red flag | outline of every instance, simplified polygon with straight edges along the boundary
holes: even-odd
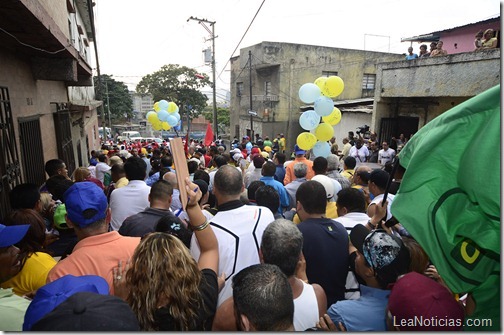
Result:
[[[210,123],[208,123],[204,141],[204,145],[207,146],[211,145],[211,142],[212,144],[214,138],[214,134]]]

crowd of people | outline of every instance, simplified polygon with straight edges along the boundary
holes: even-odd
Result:
[[[421,44],[419,48],[419,54],[413,52],[413,47],[409,46],[405,59],[410,60],[421,58],[444,56],[448,55],[447,50],[443,49],[443,40],[436,41],[430,42],[430,48],[431,49],[427,50],[427,44]],[[497,48],[498,43],[498,39],[493,29],[487,29],[483,32],[482,30],[478,31],[475,36],[474,45],[474,51],[478,51],[488,49],[492,49]]]
[[[79,167],[69,175],[65,162],[59,159],[51,159],[44,164],[48,179],[43,185],[20,184],[9,193],[12,210],[0,226],[0,330],[132,331],[147,330],[174,331],[197,330],[303,331],[316,329],[357,331],[414,330],[462,330],[466,301],[449,290],[422,248],[402,225],[395,221],[390,209],[405,170],[400,167],[391,175],[395,154],[408,142],[403,134],[391,141],[395,149],[385,140],[379,146],[375,132],[367,139],[349,132],[340,151],[335,139],[331,140],[331,154],[326,157],[316,157],[295,145],[289,153],[282,133],[272,140],[256,135],[253,141],[247,135],[226,147],[220,138],[208,146],[193,140],[186,143],[186,160],[189,176],[180,184],[169,143],[158,145],[104,144],[101,150],[91,152],[89,166]],[[452,323],[421,325],[401,322],[415,317],[451,319]],[[187,206],[182,206],[181,189],[187,193]],[[366,163],[377,163],[375,168]]]

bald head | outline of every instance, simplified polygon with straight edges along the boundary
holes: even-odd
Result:
[[[243,181],[241,172],[237,169],[229,165],[226,165],[219,168],[216,173],[214,179],[214,188],[218,194],[228,196],[239,196],[243,189]]]
[[[175,189],[178,189],[178,182],[176,176],[176,174],[172,172],[168,172],[163,175],[163,179],[169,182],[171,186]]]

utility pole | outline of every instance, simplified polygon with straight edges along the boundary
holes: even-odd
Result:
[[[251,139],[249,140],[253,141],[254,139],[253,120],[253,108],[252,89],[252,57],[251,50],[249,50],[249,100],[250,106],[249,104],[250,124],[251,133],[250,131],[251,137],[250,135]]]
[[[198,21],[210,35],[210,39],[212,40],[212,63],[213,89],[213,126],[214,130],[215,138],[217,138],[219,130],[218,129],[217,115],[216,96],[216,77],[215,54],[215,39],[219,36],[215,36],[215,21],[209,21],[205,19],[202,19],[190,16],[187,21],[192,20]],[[210,25],[212,29],[210,30],[206,24]]]
[[[107,104],[108,116],[109,126],[112,131],[111,116],[109,104],[109,100],[108,85],[108,81],[106,81],[105,84],[106,88]],[[107,135],[108,137],[108,134]]]

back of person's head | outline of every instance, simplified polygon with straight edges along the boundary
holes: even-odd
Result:
[[[348,169],[354,169],[356,165],[356,160],[353,156],[349,156],[344,159],[344,164],[347,170]]]
[[[346,208],[347,213],[354,213],[352,212],[365,213],[366,211],[366,200],[363,192],[358,189],[354,188],[345,188],[338,192],[338,197],[336,203],[338,209]]]
[[[193,180],[197,180],[200,179],[204,181],[209,185],[210,183],[210,177],[208,173],[206,171],[202,170],[196,170],[194,174],[194,176]]]
[[[199,164],[199,163],[193,160],[189,160],[187,163],[188,169],[189,174],[193,174],[194,173],[198,170]]]
[[[33,331],[140,331],[139,324],[133,312],[126,302],[120,298],[112,295],[107,295],[89,292],[77,292],[59,305],[51,312],[34,324],[32,328]]]
[[[419,243],[412,238],[402,236],[403,244],[408,248],[410,255],[410,266],[409,270],[417,272],[424,275],[425,270],[429,267],[429,257]]]
[[[355,172],[354,176],[358,176],[361,180],[363,184],[367,185],[369,182],[371,169],[369,167],[365,166],[359,166],[355,171]]]
[[[247,196],[249,201],[255,201],[256,199],[256,191],[261,187],[265,185],[266,184],[262,181],[258,180],[251,182],[248,188],[247,189]]]
[[[444,286],[424,275],[414,272],[410,272],[401,277],[394,285],[389,296],[387,312],[394,321],[389,324],[389,331],[394,326],[396,330],[405,331],[461,331],[464,324],[464,309],[460,303],[455,300],[451,292]],[[447,322],[409,322],[420,317],[424,320],[444,320]]]
[[[178,189],[178,183],[176,175],[174,172],[168,172],[164,174],[163,175],[162,179],[170,183],[171,185],[174,189]]]
[[[228,159],[222,155],[215,155],[213,159],[215,163],[217,168],[219,168],[227,164],[229,160],[230,159]]]
[[[378,188],[383,192],[386,188],[389,177],[389,175],[386,171],[379,169],[375,169],[370,173],[369,178],[369,183],[372,183]]]
[[[25,314],[23,326],[23,331],[30,331],[33,326],[37,322],[74,294],[81,292],[89,292],[107,295],[109,292],[109,286],[106,280],[102,277],[95,275],[74,276],[69,274],[61,277],[43,286],[38,289]]]
[[[319,182],[310,180],[301,184],[296,192],[296,201],[299,201],[303,207],[304,211],[309,214],[325,214],[327,204],[326,191],[323,185]]]
[[[242,192],[243,184],[243,180],[241,172],[237,169],[229,165],[225,165],[218,169],[214,177],[214,189],[218,190],[219,193],[223,195],[229,195],[233,196],[238,195]]]
[[[36,252],[43,251],[46,236],[45,235],[45,230],[46,228],[43,217],[39,213],[32,209],[18,209],[10,212],[5,218],[3,222],[5,226],[16,226],[29,224],[30,226],[24,238],[15,245],[20,249],[21,257],[21,264],[23,264],[27,257]]]
[[[91,174],[91,173],[87,167],[80,167],[76,168],[73,174],[73,178],[75,182],[81,182],[86,180]]]
[[[305,178],[307,174],[308,167],[306,164],[302,163],[295,163],[293,168],[295,177],[298,178]]]
[[[166,215],[161,217],[157,223],[155,229],[156,232],[160,232],[165,233],[172,235],[176,237],[182,241],[185,246],[186,246],[189,250],[192,236],[192,232],[182,224],[182,225],[177,221],[175,221],[173,215]]]
[[[171,167],[173,164],[173,160],[172,156],[168,155],[163,155],[165,156],[161,157],[161,166],[164,167]]]
[[[274,163],[269,161],[266,161],[262,167],[261,175],[266,176],[272,177],[274,176],[276,171],[276,167]]]
[[[277,159],[279,165],[283,165],[284,164],[286,159],[286,155],[284,153],[278,152],[275,154],[275,158]]]
[[[144,180],[146,176],[146,170],[147,166],[145,161],[142,158],[133,156],[129,158],[128,158],[124,164],[124,168],[126,175],[126,176],[129,181],[136,180]]]
[[[329,154],[331,155],[327,156],[327,171],[331,171],[336,170],[338,169],[340,164],[339,162],[339,158],[338,156],[334,154]]]
[[[171,196],[173,195],[173,186],[167,181],[163,179],[160,179],[154,183],[151,187],[149,196],[150,196],[151,203],[154,200],[158,200],[162,201],[166,200]]]
[[[277,265],[288,278],[294,275],[299,259],[303,244],[303,235],[293,222],[285,219],[277,219],[268,225],[266,229],[264,230],[261,242],[261,250],[264,263]]]
[[[40,194],[39,189],[37,185],[32,183],[24,183],[16,186],[9,192],[9,198],[12,209],[24,209],[22,208],[31,209],[35,209],[40,200]]]
[[[130,268],[126,275],[126,281],[130,288],[130,292],[127,301],[136,315],[143,330],[158,330],[154,316],[160,305],[161,301],[169,301],[170,314],[173,319],[173,330],[189,330],[195,321],[200,308],[198,304],[203,304],[199,287],[202,276],[197,264],[187,248],[179,238],[167,233],[156,232],[144,236],[133,255]],[[167,283],[178,283],[174,285],[167,285]]]
[[[276,213],[280,205],[280,200],[279,195],[276,189],[269,185],[265,185],[260,187],[256,190],[255,197],[256,202],[258,206],[262,206],[266,207],[271,210],[272,213]]]
[[[242,270],[233,277],[232,283],[235,314],[237,318],[237,323],[240,330],[265,331],[275,331],[294,330],[293,325],[294,305],[292,291],[287,278],[278,266],[270,264],[257,264],[248,267]]]
[[[64,194],[64,198],[66,207],[67,217],[75,226],[81,229],[87,228],[92,229],[106,224],[105,220],[107,213],[108,204],[107,199],[103,191],[96,184],[88,182],[74,183]]]
[[[111,175],[114,176],[114,175],[119,177],[125,175],[124,164],[122,163],[119,163],[112,165],[111,170]]]
[[[45,164],[45,171],[49,177],[56,175],[60,169],[64,168],[65,164],[63,160],[59,159],[50,159],[52,160],[48,160]]]
[[[62,175],[55,175],[51,177],[46,181],[46,186],[48,190],[53,196],[54,199],[57,200],[64,202],[64,198],[63,195],[69,187],[70,188],[74,183],[70,180]]]
[[[106,162],[107,156],[108,155],[106,155],[102,153],[102,155],[101,153],[98,157],[99,162]]]
[[[265,158],[260,155],[253,157],[253,164],[255,168],[262,168],[262,167],[265,162]]]
[[[319,174],[324,174],[327,172],[328,166],[328,162],[326,158],[321,156],[317,157],[313,160],[313,170],[317,176]]]

